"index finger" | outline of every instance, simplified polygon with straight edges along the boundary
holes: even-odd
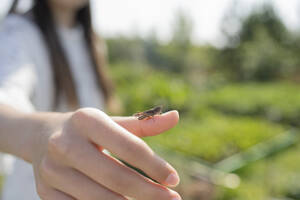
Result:
[[[78,112],[78,124],[81,124],[83,130],[87,136],[91,141],[99,146],[103,147],[108,150],[113,154],[135,167],[136,167],[142,170],[149,176],[160,183],[169,186],[176,186],[179,182],[179,177],[176,171],[172,166],[155,154],[152,150],[144,141],[116,123],[108,116],[104,113],[96,109],[89,109],[88,112]],[[150,129],[154,126],[149,126]],[[86,123],[81,123],[84,121]]]
[[[172,128],[177,124],[179,120],[179,116],[178,111],[174,110],[175,111],[170,111],[161,115],[158,115],[154,116],[148,120],[139,120],[135,117],[112,117],[113,121],[114,121],[127,130],[132,133],[139,137],[144,137],[157,135]]]

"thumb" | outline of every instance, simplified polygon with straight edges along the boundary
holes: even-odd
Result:
[[[144,137],[157,135],[168,130],[172,128],[178,123],[179,119],[179,115],[178,111],[171,111],[160,115],[156,115],[153,117],[147,120],[139,120],[135,117],[112,117],[113,121],[114,121],[118,124],[132,133],[139,137]]]

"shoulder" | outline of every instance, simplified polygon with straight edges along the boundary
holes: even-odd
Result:
[[[7,16],[2,22],[0,30],[2,32],[8,32],[12,33],[19,32],[36,32],[38,31],[37,27],[32,20],[24,16],[15,14],[11,14]]]
[[[17,72],[26,72],[25,74],[30,71],[31,74],[34,67],[32,59],[34,55],[35,45],[40,42],[38,38],[39,33],[37,29],[34,24],[24,17],[17,15],[8,15],[2,22],[0,26],[0,73],[0,77],[1,81],[5,80],[9,77],[16,77],[14,74]]]
[[[29,17],[21,15],[15,14],[10,14],[4,19],[0,25],[0,59],[1,57],[0,63],[5,62],[1,60],[4,60],[8,63],[16,63],[17,61],[28,62],[32,62],[39,58],[37,57],[43,56],[43,57],[47,56],[47,51],[41,31],[38,27]]]
[[[24,16],[15,14],[10,14],[3,20],[0,26],[0,41],[6,43],[13,43],[18,42],[19,44],[36,42],[40,39],[41,35],[41,34],[38,28],[35,23],[28,18]]]

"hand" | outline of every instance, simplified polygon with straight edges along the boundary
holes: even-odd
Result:
[[[55,118],[61,122],[49,123],[46,134],[42,134],[36,145],[35,152],[32,159],[33,164],[38,194],[44,200],[121,200],[131,197],[137,200],[181,200],[180,196],[175,192],[166,187],[168,186],[176,186],[179,182],[179,178],[175,169],[153,152],[140,137],[156,135],[171,128],[176,125],[179,119],[177,111],[172,111],[148,120],[138,120],[134,117],[115,117],[111,118],[104,113],[96,109],[87,108]],[[113,157],[102,152],[103,147],[117,157],[142,170],[150,177],[159,182],[160,184],[154,182],[129,168]]]

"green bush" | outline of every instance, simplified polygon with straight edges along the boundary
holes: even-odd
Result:
[[[300,146],[298,145],[274,157],[272,157],[262,160],[256,162],[239,171],[238,174],[241,178],[241,184],[239,188],[235,190],[231,190],[222,188],[219,188],[218,192],[219,197],[216,199],[228,200],[237,199],[250,200],[254,199],[258,200],[273,199],[284,199],[288,198],[295,199],[299,199],[299,193],[300,189],[299,178],[300,171],[299,167],[300,163],[300,159],[299,154]]]
[[[149,145],[155,148],[162,146],[173,152],[177,152],[185,156],[203,159],[211,163],[215,163],[232,155],[246,150],[254,145],[269,139],[287,130],[290,125],[299,125],[300,109],[300,96],[299,92],[300,87],[292,83],[285,82],[269,83],[234,83],[223,85],[202,86],[196,85],[178,74],[163,71],[159,71],[144,64],[121,62],[112,64],[112,74],[117,86],[117,93],[124,104],[125,115],[130,115],[135,112],[140,111],[161,104],[165,105],[165,110],[176,109],[180,111],[181,119],[177,127],[161,135],[145,139]],[[276,156],[255,162],[236,172],[241,178],[241,184],[239,188],[232,190],[217,187],[217,200],[250,200],[254,199],[261,200],[268,199],[272,197],[295,197],[300,187],[297,183],[299,170],[297,168],[300,164],[297,154],[299,147],[283,152],[279,152]],[[183,169],[182,174],[188,174]],[[176,157],[176,154],[167,158]]]
[[[187,106],[186,102],[190,99],[190,95],[192,95],[190,87],[181,79],[177,75],[173,74],[168,74],[160,72],[149,67],[145,65],[139,64],[120,63],[112,66],[112,74],[117,86],[117,93],[121,98],[124,105],[125,110],[125,114],[130,115],[136,112],[151,108],[155,105],[164,105],[164,110],[169,109],[173,109],[184,110]]]
[[[277,83],[271,83],[261,84],[257,83],[239,84],[228,85],[215,90],[202,94],[201,103],[199,104],[206,105],[211,108],[228,114],[247,115],[257,115],[268,119],[272,121],[283,122],[293,125],[300,125],[299,119],[300,115],[300,86],[290,83],[281,82]]]
[[[177,151],[189,156],[195,156],[204,159],[208,161],[215,162],[233,154],[244,150],[256,144],[283,132],[285,128],[279,125],[275,124],[259,119],[254,119],[247,117],[241,117],[237,118],[233,117],[228,117],[216,114],[214,114],[200,120],[196,119],[183,119],[176,128],[173,129],[166,133],[156,137],[145,139],[151,144],[159,144],[172,150]]]

